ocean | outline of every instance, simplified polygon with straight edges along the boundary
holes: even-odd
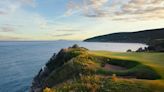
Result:
[[[107,43],[91,42],[71,41],[61,41],[63,40],[59,41],[14,41],[15,42],[4,41],[0,42],[0,92],[28,92],[31,85],[32,80],[34,76],[38,73],[40,69],[49,59],[53,54],[53,53],[57,53],[61,48],[66,48],[72,46],[73,44],[77,44],[80,46],[85,47],[91,50],[104,50],[118,52],[124,52],[128,49],[136,50],[137,49],[140,47],[144,47],[148,45],[146,45],[137,43]]]

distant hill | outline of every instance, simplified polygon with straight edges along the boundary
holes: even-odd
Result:
[[[85,40],[83,41],[92,42],[120,42],[135,43],[143,43],[153,46],[159,46],[159,45],[161,46],[157,48],[164,48],[164,28],[159,28],[161,29],[154,29],[141,31],[135,32],[123,32],[110,34],[99,36],[93,37]]]

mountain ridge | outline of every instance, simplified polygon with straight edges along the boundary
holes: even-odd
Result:
[[[160,28],[156,29],[151,29],[139,31],[133,32],[121,32],[109,34],[98,36],[94,36],[96,37],[89,38],[83,41],[90,42],[117,42],[132,43],[141,43],[146,44],[152,47],[157,49],[157,51],[164,51],[164,28]]]
[[[143,39],[147,38],[149,37],[147,36],[152,36],[150,37],[149,38],[151,39],[149,40],[154,39],[158,39],[163,38],[164,40],[164,28],[160,28],[158,29],[152,29],[139,31],[133,32],[121,32],[109,34],[97,36],[86,39],[83,41],[90,41],[88,42],[93,41],[95,41],[100,42],[98,41],[106,42],[139,42],[149,44],[149,42],[147,41],[145,42],[137,40],[139,39],[135,40],[134,39],[137,39],[136,38],[135,36],[143,37]],[[129,38],[131,38],[134,40],[131,41],[129,40],[128,37],[127,38],[126,40],[125,36],[126,36],[131,36]],[[134,35],[132,36],[129,35]],[[145,36],[147,37],[144,37]],[[158,36],[160,37],[157,37]],[[124,39],[121,39],[122,38]]]

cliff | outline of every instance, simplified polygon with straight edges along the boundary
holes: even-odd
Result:
[[[114,92],[123,92],[126,90],[130,90],[130,92],[151,92],[152,89],[148,87],[148,83],[141,82],[136,79],[142,79],[151,80],[160,79],[161,77],[155,70],[150,67],[139,62],[134,60],[125,60],[117,58],[102,56],[97,55],[92,53],[88,49],[74,45],[73,47],[65,48],[66,49],[61,49],[58,54],[54,54],[46,64],[44,68],[43,67],[35,77],[32,84],[30,92],[83,92],[106,92],[107,90],[111,90]],[[133,78],[131,79],[126,79],[128,78]],[[137,80],[132,80],[135,79]]]

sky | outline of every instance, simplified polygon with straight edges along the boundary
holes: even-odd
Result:
[[[82,40],[99,35],[101,35],[118,32],[131,32],[148,29],[164,28],[164,0],[0,0],[0,40],[24,40],[22,41],[31,40]]]

